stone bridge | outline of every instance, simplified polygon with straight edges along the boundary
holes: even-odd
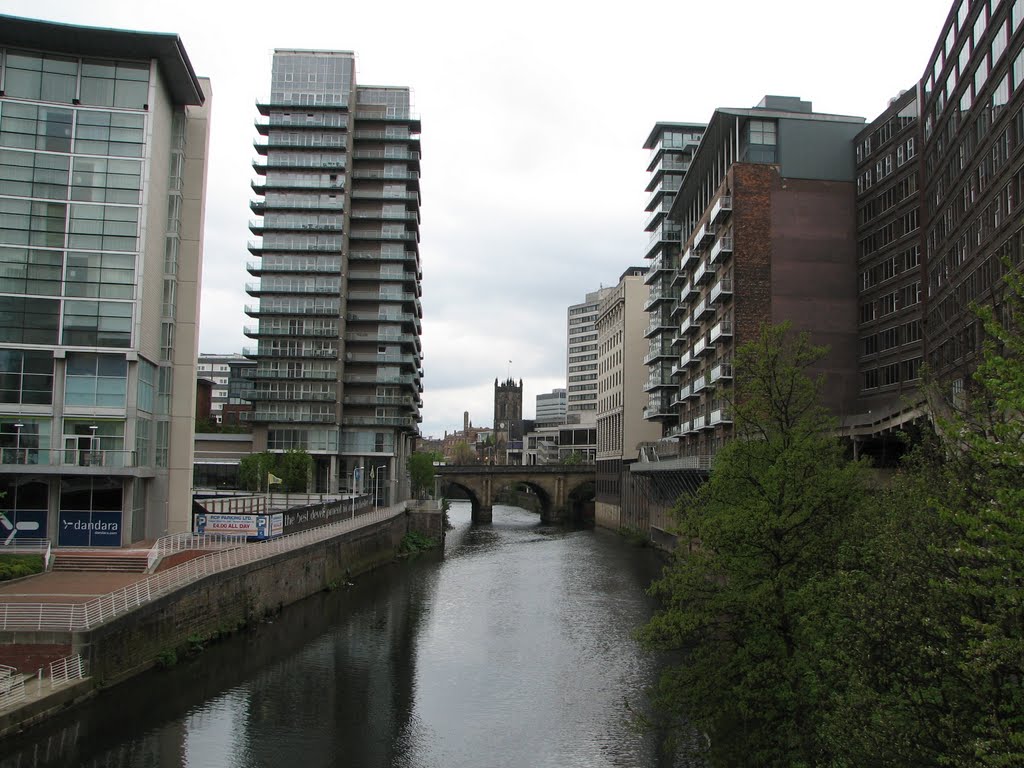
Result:
[[[454,486],[465,492],[472,504],[472,521],[478,523],[491,523],[494,500],[500,491],[511,486],[524,485],[537,495],[541,509],[541,521],[546,522],[578,522],[585,518],[589,506],[591,516],[595,494],[596,469],[593,464],[578,465],[552,465],[530,466],[506,465],[450,465],[435,467],[435,476],[442,496],[446,495],[446,488]]]

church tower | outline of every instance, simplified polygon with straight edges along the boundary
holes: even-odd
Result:
[[[501,384],[496,378],[494,384],[494,416],[493,427],[496,434],[496,440],[503,437],[505,441],[522,439],[522,398],[523,386],[521,378],[518,383],[510,378]]]

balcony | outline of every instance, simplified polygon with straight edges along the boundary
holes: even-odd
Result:
[[[690,427],[688,431],[690,434],[698,432],[705,428],[706,420],[706,416],[701,415],[693,418],[690,423]]]
[[[709,256],[709,261],[715,263],[723,261],[725,257],[733,252],[733,240],[732,236],[723,236],[717,240],[711,249]]]
[[[694,272],[692,279],[695,284],[703,284],[709,282],[714,276],[716,272],[716,266],[708,262],[702,262]]]
[[[680,260],[680,270],[687,270],[693,267],[697,262],[699,258],[698,254],[694,250],[693,248],[687,248],[683,253]]]
[[[669,261],[660,254],[650,262],[644,277],[645,284],[651,284],[656,276],[672,271],[672,267]]]
[[[273,199],[269,206],[273,211],[324,211],[340,213],[344,210],[343,198],[332,194],[327,201],[321,200],[319,196],[293,196],[283,199]],[[264,216],[268,205],[266,199],[250,199],[250,208],[257,216]]]
[[[658,316],[654,316],[651,320],[644,334],[645,338],[649,338],[657,334],[673,329],[674,325],[670,319]]]
[[[336,380],[337,374],[333,367],[329,370],[296,370],[265,368],[256,368],[248,378],[255,380],[305,380],[328,381]]]
[[[283,315],[317,316],[336,317],[340,311],[340,305],[301,306],[271,305],[265,307],[261,305],[257,306],[245,305],[244,312],[251,317],[261,317]]]
[[[272,178],[265,177],[251,180],[250,186],[257,195],[265,195],[267,191],[276,189],[294,191],[324,192],[340,194],[344,191],[344,179],[338,179],[323,181],[316,175],[310,174],[309,178],[281,178],[276,175]]]
[[[411,396],[355,395],[346,394],[343,399],[343,404],[348,405],[381,406],[392,406],[410,408],[416,406],[415,399]]]
[[[711,414],[714,412],[709,410],[703,418],[703,422],[700,427],[701,430],[713,430],[715,426],[711,419]]]
[[[387,149],[361,149],[357,150],[353,153],[353,157],[358,160],[384,160],[411,161],[418,164],[420,157],[420,153],[403,147],[390,147]]]
[[[680,302],[689,302],[696,298],[699,294],[699,288],[692,278],[685,282],[680,293]]]
[[[416,423],[416,419],[412,416],[400,415],[392,415],[390,416],[344,416],[341,423],[345,426],[371,426],[394,427],[414,427]]]
[[[246,270],[253,276],[260,276],[266,273],[334,274],[341,273],[341,259],[333,258],[314,259],[306,258],[285,259],[266,257],[259,261],[246,263]]]
[[[702,299],[695,307],[693,313],[694,320],[702,320],[714,315],[715,311],[715,307],[705,299]]]
[[[285,402],[336,402],[336,395],[332,392],[319,392],[280,390],[246,390],[241,393],[242,398],[250,401]]]
[[[279,358],[302,359],[330,359],[334,360],[338,358],[338,349],[330,349],[300,348],[302,349],[258,348],[247,347],[242,349],[242,354],[249,359],[260,358]]]
[[[339,253],[342,249],[341,243],[334,244],[328,243],[303,243],[300,245],[265,245],[264,243],[251,240],[247,242],[247,248],[253,255],[260,256],[264,253],[303,253],[320,252]]]
[[[23,447],[5,447],[0,450],[0,465],[6,466],[45,467],[74,467],[104,469],[128,469],[138,467],[136,452],[132,450],[86,449],[70,449]],[[95,438],[98,443],[103,438]]]
[[[703,356],[713,354],[715,350],[715,344],[709,335],[695,342],[693,351],[695,355]]]
[[[388,179],[418,183],[420,173],[415,171],[373,169],[353,170],[352,177],[356,179],[361,179],[365,180],[370,179],[374,180],[381,179],[388,180]]]
[[[251,282],[245,284],[246,293],[254,297],[271,294],[280,295],[284,294],[303,295],[321,294],[330,295],[338,295],[340,290],[340,284],[328,285],[275,285],[275,281],[270,280],[257,283]]]
[[[700,324],[695,316],[691,314],[683,319],[680,325],[680,332],[683,337],[696,332],[700,329]]]
[[[716,303],[723,299],[730,298],[733,294],[732,278],[721,278],[710,290],[708,297],[708,302]]]
[[[700,363],[699,355],[701,350],[698,350],[698,344],[704,340],[699,340],[691,349],[681,355],[680,360],[681,367],[697,367]]]
[[[672,301],[676,298],[669,290],[663,290],[661,286],[656,285],[651,287],[648,293],[648,298],[643,307],[644,312],[648,312],[656,305],[664,301]]]
[[[388,212],[381,210],[372,210],[358,209],[351,212],[351,218],[354,220],[379,220],[402,221],[408,221],[419,224],[419,215],[417,212],[404,210],[402,211]]]
[[[649,351],[644,358],[644,364],[647,365],[660,358],[674,357],[674,353],[670,345],[663,342],[650,343]]]
[[[692,383],[691,390],[694,396],[699,395],[706,387],[710,385],[710,378],[707,376],[700,376]]]
[[[350,240],[362,239],[367,240],[417,240],[417,236],[416,232],[410,231],[397,231],[393,232],[380,230],[372,230],[363,229],[359,230],[352,230],[350,233]]]
[[[287,411],[241,412],[242,421],[257,423],[300,423],[337,424],[336,416],[332,413],[295,413]]]
[[[273,327],[245,326],[242,333],[249,338],[282,337],[338,338],[338,327],[289,328],[285,327]]]
[[[689,385],[684,385],[679,388],[677,392],[673,397],[670,404],[672,407],[676,407],[686,400],[689,395],[690,390]]]
[[[733,422],[730,408],[726,406],[722,406],[711,410],[708,421],[710,426],[713,427],[722,424],[732,424]]]
[[[720,338],[731,338],[733,334],[732,325],[732,321],[728,319],[722,319],[712,326],[709,336],[711,341],[714,342]]]
[[[707,245],[710,240],[714,237],[713,227],[706,223],[699,226],[695,233],[693,243],[693,248],[698,250]]]
[[[725,195],[718,198],[713,205],[709,217],[709,223],[713,225],[717,223],[719,218],[732,210],[732,197],[729,195]]]
[[[733,376],[732,371],[732,364],[728,362],[722,362],[712,367],[710,374],[711,383],[715,383],[719,381],[727,381],[732,380]]]

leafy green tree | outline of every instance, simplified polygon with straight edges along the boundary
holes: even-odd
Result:
[[[277,455],[274,473],[282,479],[280,490],[291,493],[303,493],[307,491],[312,474],[313,461],[309,453],[302,449],[291,449]]]
[[[1024,327],[1024,279],[1011,268],[1007,274],[1002,306],[977,309],[985,334],[980,363],[962,391],[955,392],[949,387],[933,387],[931,400],[945,449],[942,459],[942,482],[932,485],[929,500],[955,528],[959,537],[945,550],[955,566],[956,578],[943,582],[945,595],[961,601],[964,608],[959,624],[965,634],[957,663],[973,698],[966,710],[946,712],[947,720],[954,720],[964,742],[954,743],[945,758],[950,764],[977,766],[1024,766],[1024,569]]]
[[[268,451],[252,454],[241,459],[239,467],[239,481],[242,488],[254,492],[261,492],[267,490],[267,477],[269,473],[274,471],[276,464],[276,456]]]
[[[452,459],[455,465],[465,465],[475,463],[476,455],[472,447],[464,440],[460,440],[453,445],[452,452]]]
[[[425,498],[433,491],[435,474],[434,463],[437,459],[437,454],[431,452],[416,452],[409,457],[408,465],[413,493],[419,498]]]
[[[562,465],[573,466],[577,466],[586,463],[584,454],[578,451],[574,451],[562,457],[561,462]]]
[[[683,652],[683,660],[666,671],[653,691],[656,707],[667,726],[685,734],[690,726],[702,733],[708,757],[714,765],[805,766],[822,764],[816,714],[825,694],[815,683],[821,631],[805,618],[812,613],[816,582],[836,571],[838,550],[851,533],[863,494],[863,466],[846,461],[841,445],[833,436],[834,423],[819,403],[820,380],[811,379],[809,370],[826,352],[783,326],[763,328],[758,339],[737,350],[733,413],[736,437],[718,453],[709,479],[693,499],[682,499],[676,508],[680,541],[692,543],[679,552],[652,590],[663,606],[638,634],[649,649]]]

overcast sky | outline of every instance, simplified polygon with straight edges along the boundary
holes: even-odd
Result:
[[[355,50],[358,83],[410,86],[422,121],[422,198],[423,336],[425,383],[422,434],[433,437],[461,427],[466,409],[477,426],[492,424],[494,378],[524,381],[524,417],[534,416],[536,395],[565,385],[566,307],[602,285],[612,285],[627,266],[643,264],[647,152],[641,147],[655,121],[706,122],[717,106],[751,107],[766,93],[801,96],[819,111],[875,118],[894,95],[918,81],[951,5],[944,0],[865,0],[839,4],[820,0],[741,0],[601,3],[524,0],[514,3],[382,0],[327,2],[76,0],[4,0],[3,12],[63,22],[180,34],[197,74],[213,79],[213,112],[207,197],[200,351],[226,354],[256,343],[242,335],[245,314],[248,251],[255,103],[269,95],[270,64],[274,48]]]

